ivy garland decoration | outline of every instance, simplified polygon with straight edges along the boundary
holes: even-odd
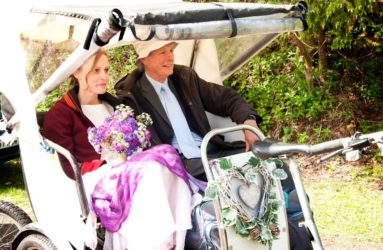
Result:
[[[272,158],[265,160],[261,160],[255,157],[250,157],[247,163],[240,167],[234,166],[229,158],[222,158],[213,160],[209,163],[212,168],[220,172],[219,176],[213,181],[209,181],[204,198],[205,201],[211,201],[220,195],[224,202],[221,212],[222,224],[225,228],[234,227],[235,231],[242,237],[254,240],[262,244],[268,245],[271,250],[272,241],[278,238],[280,232],[278,222],[278,212],[281,202],[271,188],[275,186],[275,180],[282,180],[287,178],[287,173],[280,167],[284,164],[280,159]]]

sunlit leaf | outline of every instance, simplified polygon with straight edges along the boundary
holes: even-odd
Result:
[[[235,225],[236,223],[238,213],[235,209],[228,207],[222,209],[222,221],[224,226],[227,227]]]
[[[250,182],[258,184],[257,183],[259,182],[257,182],[259,174],[260,173],[255,172],[251,172],[249,171],[245,173],[245,177],[247,181],[248,180]]]
[[[225,170],[230,169],[232,168],[232,164],[231,161],[226,158],[223,158],[219,160],[219,165],[221,169]]]
[[[250,157],[249,161],[248,159],[248,164],[253,167],[255,168],[259,168],[261,165],[261,160],[258,158],[254,157]]]
[[[205,195],[203,199],[205,201],[210,201],[214,199],[218,196],[218,186],[214,184],[210,184],[210,182],[205,191]]]
[[[247,228],[244,222],[243,221],[238,219],[237,221],[236,219],[236,223],[235,225],[236,231],[242,235],[247,234],[248,234]]]
[[[281,168],[274,168],[276,169],[272,170],[272,176],[277,179],[284,180],[288,178],[288,176],[286,172]]]

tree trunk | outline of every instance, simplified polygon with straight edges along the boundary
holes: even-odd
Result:
[[[325,80],[324,75],[327,70],[327,59],[326,44],[325,33],[323,29],[319,27],[318,32],[318,47],[319,67],[319,81],[321,85],[325,82]]]
[[[301,41],[296,33],[293,33],[291,37],[292,39],[292,43],[298,47],[298,49],[299,53],[303,56],[305,64],[304,66],[305,68],[305,76],[307,83],[307,89],[310,93],[313,89],[313,85],[312,66],[312,60],[310,55],[308,51],[302,41]]]

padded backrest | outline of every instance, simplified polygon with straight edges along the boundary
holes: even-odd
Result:
[[[206,39],[197,41],[192,40],[184,41],[180,41],[175,52],[175,63],[190,66],[198,73],[198,75],[202,78],[207,81],[222,85],[222,80],[220,76],[219,66],[215,43],[213,39]],[[217,128],[231,127],[237,125],[228,117],[223,117],[212,114],[207,112],[208,119],[212,129]],[[244,140],[244,134],[240,131],[224,134],[226,141],[231,141]]]

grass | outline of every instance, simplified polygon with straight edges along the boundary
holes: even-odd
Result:
[[[29,201],[27,193],[25,189],[22,173],[20,159],[16,159],[7,162],[0,166],[0,200],[5,200],[13,203],[21,208],[29,214],[32,214],[32,210]]]
[[[382,194],[372,188],[370,184],[359,181],[348,182],[324,181],[313,183],[306,183],[305,188],[311,198],[311,206],[314,212],[315,220],[320,234],[328,237],[332,235],[346,235],[360,242],[369,242],[381,244],[383,249],[383,198]]]

